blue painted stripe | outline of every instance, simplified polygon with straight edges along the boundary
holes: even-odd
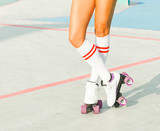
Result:
[[[114,15],[112,23],[112,27],[133,28],[141,29],[154,30],[160,30],[160,10],[159,6],[160,4],[160,0],[141,0],[141,2],[138,1],[140,0],[135,0],[133,1],[138,3],[138,4],[134,6],[129,8],[121,13],[115,14]],[[66,16],[65,17],[47,18],[37,19],[35,20],[41,21],[56,22],[69,23],[70,16]],[[94,16],[93,16],[90,22],[89,26],[94,26]]]
[[[141,3],[137,4],[137,5],[126,10],[118,14],[115,14],[113,20],[112,25],[115,27],[132,28],[144,29],[155,30],[160,30],[160,10],[159,6],[160,4],[160,0],[141,0]],[[140,2],[137,0],[135,0],[135,2]]]
[[[0,6],[5,5],[18,1],[19,0],[0,0]]]

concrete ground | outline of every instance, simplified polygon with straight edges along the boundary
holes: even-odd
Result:
[[[0,96],[0,131],[86,131],[129,131],[155,131],[160,130],[160,109],[160,53],[160,31],[156,30],[129,28],[112,27],[111,32],[111,44],[110,53],[107,61],[108,67],[111,71],[126,72],[130,74],[134,80],[134,84],[130,87],[124,85],[122,89],[123,95],[127,98],[128,102],[127,106],[118,108],[109,108],[106,103],[104,90],[100,86],[99,98],[103,100],[103,107],[100,114],[96,115],[92,113],[82,115],[80,112],[80,107],[83,103],[85,91],[85,83],[89,78],[91,70],[88,64],[83,60],[79,54],[71,45],[68,40],[68,23],[64,22],[53,22],[34,20],[41,18],[60,17],[69,15],[71,1],[62,0],[58,1],[50,0],[21,0],[18,2],[0,7],[0,14],[1,18],[0,25]],[[94,30],[93,26],[89,26],[87,32],[87,38],[94,42]],[[123,6],[117,5],[116,11],[119,12],[125,10]],[[63,2],[65,6],[61,6]],[[127,12],[128,7],[125,8]]]

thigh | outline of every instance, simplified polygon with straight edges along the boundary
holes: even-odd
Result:
[[[96,0],[96,4],[95,15],[95,27],[101,25],[99,26],[103,26],[107,28],[110,28],[111,23],[115,7],[116,3],[117,0]]]
[[[95,5],[95,0],[72,0],[72,4],[70,16],[69,33],[72,34],[76,35],[80,35],[80,37],[85,37],[86,30],[89,22],[91,18],[94,11]]]

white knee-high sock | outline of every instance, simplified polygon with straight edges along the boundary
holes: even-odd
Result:
[[[98,51],[97,47],[91,42],[87,40],[85,40],[81,46],[82,47],[77,48],[77,49],[82,56],[84,60],[86,60],[88,64],[92,67],[92,71],[93,69],[101,78],[104,82],[106,85],[110,79],[111,78],[110,73],[106,67],[106,66],[101,56]]]
[[[98,50],[105,64],[108,55],[110,43],[110,35],[108,35],[104,37],[95,37],[95,39],[96,43],[95,43]],[[98,73],[94,70],[92,68],[91,78],[90,76],[90,81],[96,82],[97,84],[99,77]]]

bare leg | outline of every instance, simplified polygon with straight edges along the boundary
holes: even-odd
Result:
[[[71,43],[75,48],[79,48],[81,46],[85,39],[86,34],[86,30],[89,22],[91,18],[94,11],[95,5],[95,0],[73,0],[72,3],[71,11],[70,16],[69,33],[69,39]]]
[[[76,48],[82,56],[91,66],[100,76],[102,80],[107,84],[110,79],[110,74],[105,65],[97,49],[93,43],[85,39],[86,34],[86,30],[89,22],[93,13],[95,6],[95,0],[73,0],[72,5],[70,19],[70,24],[69,39],[72,45]],[[89,89],[86,92],[85,103],[91,104],[97,102],[97,96],[95,92],[96,92],[97,88],[97,84],[95,83],[88,83],[87,86],[86,90]]]
[[[96,0],[96,4],[95,19],[95,31],[97,38],[97,40],[100,38],[104,37],[109,34],[110,30],[111,23],[115,6],[116,4],[116,0]],[[117,88],[121,88],[117,86],[119,85],[121,79],[120,74],[115,72],[113,72],[111,73],[112,77],[111,81],[107,84],[102,84],[105,90],[107,98],[107,105],[110,107],[112,107],[114,104],[116,100],[117,94]],[[105,63],[106,59],[107,55],[104,55],[104,53],[100,53],[102,57],[103,55],[104,61]],[[101,46],[101,41],[99,44],[98,41],[97,42],[98,46]]]
[[[97,43],[96,44],[97,46],[106,48],[108,47],[109,47],[109,35],[108,37],[106,37],[109,33],[110,31],[111,23],[115,7],[116,3],[116,0],[96,0],[95,18],[95,27],[96,41]],[[93,70],[92,69],[91,78],[90,76],[90,81],[92,81],[97,82],[99,77],[97,73]],[[101,53],[103,52],[100,53],[102,57],[104,62],[106,62],[107,56],[108,56],[108,52],[107,52]],[[109,52],[109,48],[107,49]],[[103,38],[104,37],[106,38]],[[102,39],[104,40],[101,40]]]
[[[110,30],[111,23],[115,7],[116,3],[117,0],[96,0],[95,18],[95,32],[96,36],[101,37],[103,37],[109,34]]]

